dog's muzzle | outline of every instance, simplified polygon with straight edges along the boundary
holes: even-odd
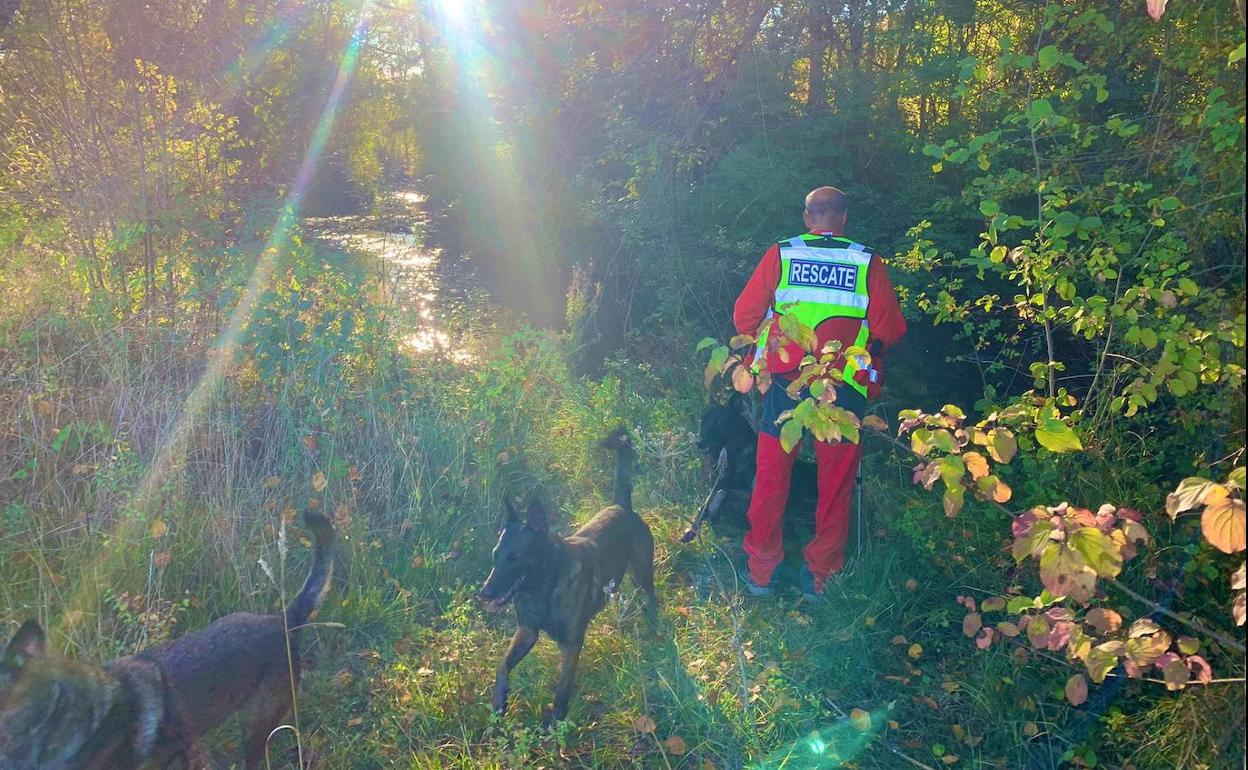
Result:
[[[514,599],[526,579],[527,575],[521,575],[503,594],[495,598],[491,598],[484,593],[484,589],[477,594],[477,598],[483,602],[487,611],[495,612],[501,610]]]

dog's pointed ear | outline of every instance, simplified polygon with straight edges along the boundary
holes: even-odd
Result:
[[[505,497],[504,500],[505,509],[502,523],[500,528],[505,528],[519,522],[520,518],[519,514],[514,507],[509,497]]]
[[[526,515],[527,526],[536,532],[543,535],[548,532],[548,523],[546,511],[539,500],[535,499],[530,502]]]
[[[4,653],[4,663],[20,667],[22,663],[28,659],[45,656],[47,652],[47,643],[45,634],[39,624],[33,620],[27,620],[18,630],[8,644]]]

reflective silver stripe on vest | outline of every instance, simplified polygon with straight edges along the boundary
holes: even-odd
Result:
[[[775,290],[775,303],[777,307],[794,302],[808,302],[854,308],[864,310],[868,307],[869,297],[853,292],[820,288],[796,287]]]
[[[782,256],[782,260],[799,259],[822,262],[835,262],[848,263],[860,266],[869,266],[872,256],[859,249],[795,247],[791,249],[786,249]]]

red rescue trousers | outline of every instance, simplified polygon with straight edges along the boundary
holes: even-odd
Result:
[[[816,506],[814,538],[803,548],[802,555],[815,580],[816,590],[821,590],[826,579],[843,568],[848,537],[852,494],[860,457],[860,445],[846,441],[833,444],[815,441],[815,450],[817,469],[818,498]],[[791,470],[801,444],[789,453],[784,452],[778,438],[762,431],[758,437],[756,478],[748,514],[750,529],[743,542],[751,578],[757,585],[768,585],[775,569],[783,560],[783,514],[788,499]]]

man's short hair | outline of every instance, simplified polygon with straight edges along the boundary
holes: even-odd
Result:
[[[834,187],[827,186],[814,189],[805,198],[805,210],[812,219],[822,219],[831,214],[843,217],[847,211],[847,197],[842,191]]]

